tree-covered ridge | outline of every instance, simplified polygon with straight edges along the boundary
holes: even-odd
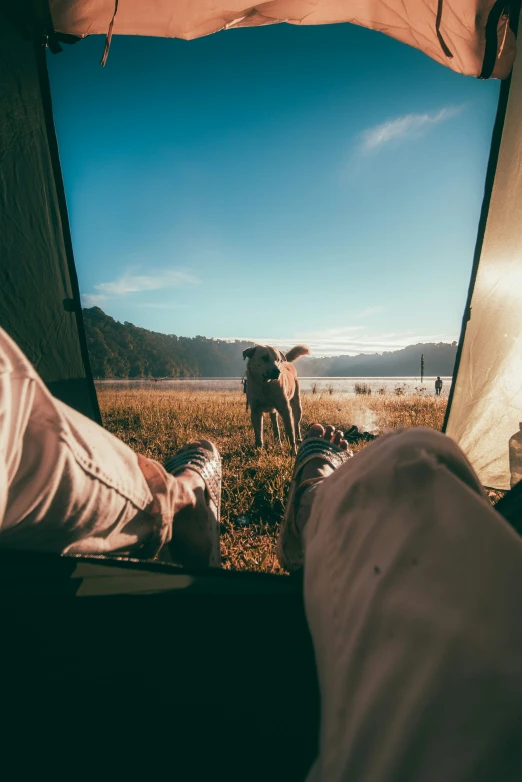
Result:
[[[93,375],[98,378],[128,378],[241,377],[246,369],[241,352],[253,343],[237,340],[232,342],[198,336],[190,338],[164,334],[137,327],[128,322],[120,323],[96,307],[82,310]],[[347,377],[420,376],[420,355],[424,354],[425,376],[452,376],[457,344],[430,343],[410,346],[401,350],[379,354],[361,354],[356,356],[304,357],[297,361],[298,374],[302,376]]]
[[[97,307],[82,309],[93,376],[100,378],[136,378],[159,377],[178,378],[200,376],[222,377],[239,376],[245,371],[241,352],[253,343],[240,341],[230,342],[198,336],[191,338],[164,334],[137,327],[128,322],[120,323]]]

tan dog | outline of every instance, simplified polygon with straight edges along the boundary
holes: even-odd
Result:
[[[281,442],[277,413],[281,415],[283,425],[293,453],[296,454],[296,443],[301,442],[300,425],[302,411],[296,370],[291,362],[304,355],[310,354],[310,350],[307,346],[299,345],[289,350],[286,355],[276,348],[269,346],[256,345],[243,351],[243,358],[248,360],[246,380],[247,407],[250,406],[252,423],[254,430],[256,447],[263,447],[263,412],[269,412],[276,441]]]

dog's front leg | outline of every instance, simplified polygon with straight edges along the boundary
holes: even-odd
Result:
[[[282,409],[280,411],[283,423],[284,428],[289,442],[292,454],[296,456],[296,446],[292,412],[289,404]]]
[[[251,419],[254,431],[255,437],[255,446],[261,448],[263,447],[263,419],[262,412],[252,407],[251,412]]]
[[[273,431],[275,441],[281,445],[281,439],[279,426],[277,412],[272,412],[270,415]]]
[[[302,414],[302,410],[299,391],[299,386],[296,381],[296,391],[290,403],[292,411],[294,427],[296,442],[301,444],[302,440],[300,429],[300,425]]]

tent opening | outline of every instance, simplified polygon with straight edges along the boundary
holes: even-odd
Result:
[[[223,513],[231,567],[277,568],[271,546],[282,514],[292,459],[274,440],[268,415],[265,424],[266,461],[260,465],[241,381],[247,368],[242,353],[255,343],[286,351],[296,344],[307,344],[312,354],[298,359],[304,427],[326,415],[340,428],[370,434],[352,443],[357,449],[391,422],[442,425],[471,267],[499,85],[458,75],[395,41],[352,25],[303,28],[284,26],[236,31],[191,42],[144,38],[116,38],[104,70],[97,64],[104,39],[94,35],[48,60],[90,359],[106,425],[136,449],[164,460],[168,447],[177,448],[176,430],[220,437],[229,492]],[[443,378],[442,396],[436,397],[436,376]]]

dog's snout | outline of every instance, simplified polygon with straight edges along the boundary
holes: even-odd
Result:
[[[271,375],[272,379],[278,379],[281,373],[280,369],[278,367],[274,367],[272,370]]]

